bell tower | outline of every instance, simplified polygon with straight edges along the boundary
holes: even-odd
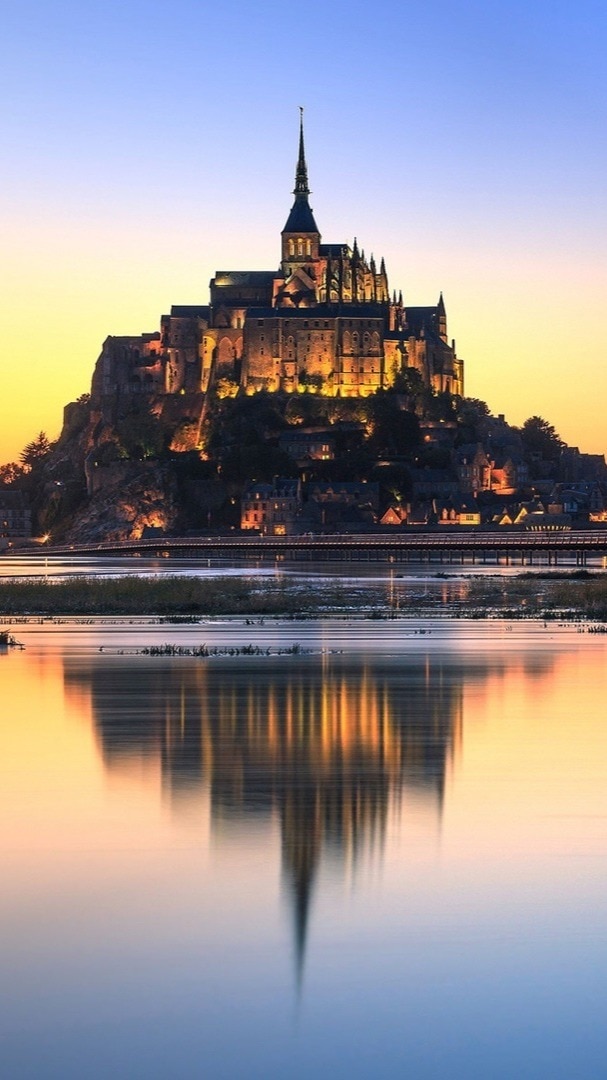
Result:
[[[310,266],[319,256],[320,235],[308,199],[310,193],[305,155],[303,123],[303,108],[300,107],[299,151],[295,177],[294,202],[282,233],[282,270],[287,278],[298,269],[309,270]]]

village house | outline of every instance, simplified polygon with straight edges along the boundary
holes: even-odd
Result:
[[[305,515],[312,530],[339,531],[348,531],[377,524],[379,504],[379,484],[368,482],[335,482],[330,484],[314,483],[310,484],[307,491],[307,501]]]
[[[312,461],[330,461],[335,459],[335,434],[325,427],[312,428],[308,427],[299,427],[286,432],[279,437],[279,449],[285,453],[301,466]]]
[[[481,522],[481,514],[480,509],[474,497],[467,496],[463,497],[452,497],[445,502],[435,501],[434,508],[438,526],[465,526],[469,527],[480,526]]]
[[[241,502],[241,526],[242,530],[253,529],[257,530],[263,535],[277,536],[284,535],[293,535],[299,531],[298,522],[302,507],[301,492],[301,483],[297,480],[276,478],[272,483],[253,483],[243,494]]]
[[[408,506],[401,503],[393,503],[387,507],[379,521],[380,526],[401,526],[407,523],[408,515]]]
[[[27,497],[24,493],[18,491],[0,489],[0,544],[8,547],[13,540],[26,539],[31,537],[31,511]]]

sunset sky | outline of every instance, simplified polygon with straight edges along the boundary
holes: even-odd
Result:
[[[358,240],[368,255],[385,256],[391,288],[402,289],[406,304],[434,303],[443,290],[452,335],[466,364],[466,394],[484,399],[513,424],[537,413],[549,420],[566,441],[594,454],[607,451],[607,358],[603,338],[607,270],[605,261],[607,144],[605,140],[607,16],[604,0],[511,0],[461,0],[306,3],[182,0],[104,0],[76,6],[71,0],[9,0],[3,8],[2,118],[3,154],[2,394],[0,398],[0,462],[11,460],[42,428],[53,438],[60,432],[63,405],[86,391],[105,336],[155,330],[172,303],[206,303],[209,279],[216,269],[276,269],[280,257],[280,234],[291,204],[297,146],[298,105],[305,105],[306,143],[314,212],[325,243]]]

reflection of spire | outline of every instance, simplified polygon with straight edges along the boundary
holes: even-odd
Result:
[[[295,947],[296,980],[299,992],[302,987],[309,914],[314,880],[319,860],[322,840],[316,792],[308,791],[287,793],[283,816],[283,865],[288,878],[287,882],[293,905],[293,916]]]

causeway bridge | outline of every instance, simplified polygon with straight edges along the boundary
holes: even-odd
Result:
[[[51,557],[78,557],[127,556],[209,558],[310,562],[314,561],[467,564],[557,565],[559,561],[585,566],[589,557],[604,559],[607,567],[607,528],[563,531],[492,531],[440,529],[391,534],[384,533],[278,536],[263,536],[240,533],[212,536],[159,537],[125,541],[109,541],[98,544],[48,545],[36,548],[36,554]],[[26,554],[23,548],[14,553]]]

